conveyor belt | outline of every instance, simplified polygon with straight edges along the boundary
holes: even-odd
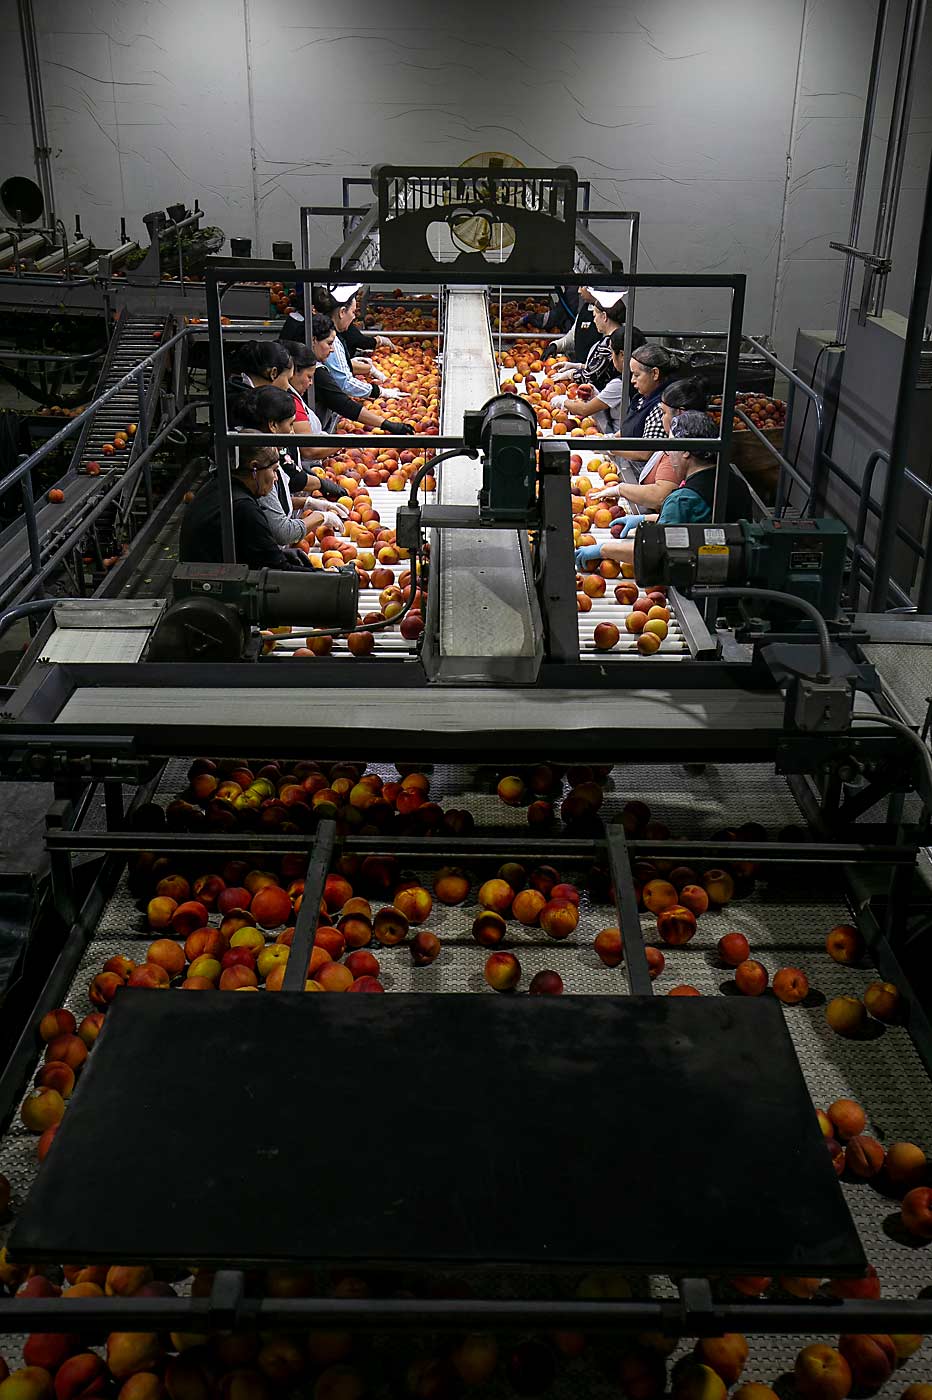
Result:
[[[439,680],[497,680],[532,681],[536,675],[542,654],[541,631],[533,591],[529,586],[528,540],[517,531],[447,530],[433,534],[434,584],[439,586],[439,653],[432,668]],[[464,411],[479,408],[499,390],[485,289],[448,289],[444,337],[441,434],[462,434]],[[440,503],[476,505],[483,474],[480,461],[461,457],[444,463],[439,472]]]
[[[104,445],[111,442],[117,432],[125,431],[131,423],[138,423],[141,415],[138,390],[135,380],[114,396],[87,422],[78,439],[71,465],[72,471],[83,472],[90,461],[96,461],[104,472],[125,470],[132,460],[137,442],[132,438],[124,451],[109,455],[103,452]],[[167,332],[167,320],[161,316],[131,316],[124,306],[115,328],[94,394],[95,400],[128,374],[157,348],[158,341]],[[151,400],[153,379],[161,376],[151,366],[143,372],[146,403]]]

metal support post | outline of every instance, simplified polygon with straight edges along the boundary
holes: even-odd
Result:
[[[145,372],[141,368],[136,377],[136,382],[138,406],[138,412],[137,435],[141,442],[143,450],[148,444],[148,426],[146,404]]]
[[[21,479],[21,491],[23,499],[24,517],[31,567],[33,575],[38,575],[41,570],[41,555],[36,516],[31,472],[26,472]],[[38,590],[40,597],[44,597],[44,586],[40,585]]]
[[[336,827],[332,818],[319,822],[310,859],[301,906],[296,919],[291,949],[284,975],[282,989],[286,991],[303,991],[308,973],[308,962],[318,926],[320,902],[334,847]]]
[[[218,274],[214,269],[208,268],[205,283],[209,350],[211,369],[211,404],[213,424],[214,452],[220,493],[222,553],[224,562],[232,564],[236,560],[232,493],[231,450],[227,440],[229,429],[226,404],[226,381],[221,320],[221,291]]]
[[[570,474],[570,456],[568,444],[550,441],[541,444],[539,449],[541,526],[538,541],[537,577],[545,635],[545,653],[550,661],[579,662],[579,634],[573,549],[573,530],[569,488]]]
[[[612,879],[630,993],[634,995],[653,995],[653,987],[646,955],[638,910],[634,892],[634,882],[624,830],[620,824],[606,825],[606,844]]]
[[[896,529],[902,504],[909,431],[917,392],[925,322],[932,283],[932,158],[930,158],[921,223],[915,275],[907,325],[890,452],[890,465],[887,473],[879,528],[875,570],[869,605],[871,611],[880,611],[886,606],[889,578],[892,571]],[[919,612],[932,610],[932,550],[928,550],[923,568],[918,601]]]
[[[746,278],[741,276],[736,279],[732,290],[722,395],[720,433],[721,445],[717,457],[712,520],[720,520],[726,503],[729,483],[734,411],[736,401],[739,359],[742,333]]]

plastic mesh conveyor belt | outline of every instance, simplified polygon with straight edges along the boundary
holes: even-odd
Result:
[[[663,949],[667,962],[654,988],[659,996],[683,982],[708,995],[727,994],[732,973],[717,964],[714,948],[722,934],[737,929],[749,936],[754,954],[772,974],[787,964],[804,968],[813,990],[806,1003],[785,1009],[785,1016],[814,1105],[823,1108],[839,1097],[853,1097],[868,1110],[868,1131],[886,1144],[909,1140],[932,1149],[932,1087],[905,1027],[885,1027],[872,1039],[855,1042],[838,1038],[825,1023],[824,1002],[837,994],[860,994],[876,975],[870,967],[847,967],[834,963],[823,949],[826,931],[851,917],[842,897],[821,873],[804,883],[798,871],[760,884],[754,894],[701,917],[696,937],[685,947]],[[764,765],[708,767],[701,773],[687,776],[680,767],[630,766],[615,769],[603,809],[612,814],[627,800],[640,799],[679,836],[689,837],[753,819],[773,830],[800,818],[786,786]],[[415,969],[405,947],[376,948],[387,992],[468,991],[491,996],[480,975],[485,955],[469,934],[477,908],[475,880],[467,903],[448,909],[435,904],[428,924],[444,944],[436,964]],[[522,964],[524,988],[536,971],[548,966],[560,972],[568,993],[626,995],[628,988],[624,968],[608,969],[599,962],[591,946],[597,931],[616,922],[614,910],[582,891],[578,929],[563,943],[548,941],[540,931],[509,924],[509,943]],[[914,1298],[932,1287],[932,1247],[905,1243],[893,1227],[898,1205],[868,1183],[842,1181],[842,1187],[869,1260],[877,1268],[884,1297]],[[65,1002],[79,1018],[90,1010],[86,985],[109,956],[119,953],[138,959],[152,935],[144,932],[138,904],[122,881],[105,908]],[[443,804],[469,808],[484,827],[513,825],[515,832],[526,832],[522,812],[504,808],[490,788],[489,773],[439,764],[433,772],[431,795]],[[772,1385],[791,1369],[798,1349],[814,1338],[800,1336],[749,1336],[750,1358],[743,1379]],[[617,1384],[605,1378],[589,1354],[561,1366],[550,1394],[561,1400],[617,1397]],[[0,1145],[0,1168],[13,1182],[15,1208],[28,1191],[36,1169],[35,1140],[15,1122]],[[548,1296],[544,1279],[501,1278],[475,1281],[476,1294]],[[734,1163],[735,1215],[753,1207],[747,1185],[753,1162],[766,1157],[767,1142],[749,1142],[747,1162]],[[909,1383],[929,1379],[930,1342],[895,1373],[881,1395],[900,1395]],[[167,764],[157,799],[164,803],[184,788],[187,760]],[[674,1298],[674,1284],[660,1276],[633,1282],[637,1295]],[[563,878],[581,882],[586,866],[560,864]],[[674,1163],[669,1164],[670,1190],[695,1190],[693,1183],[678,1180]],[[656,943],[655,919],[643,914],[644,936]],[[0,1345],[11,1366],[18,1360],[11,1337]],[[440,860],[429,866],[414,867],[428,885]],[[501,858],[508,858],[508,834],[502,831]],[[505,1385],[490,1388],[489,1395],[509,1394]],[[375,767],[386,779],[395,769]]]

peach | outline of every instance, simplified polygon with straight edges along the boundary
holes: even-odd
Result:
[[[378,959],[372,954],[364,950],[360,950],[352,953],[347,957],[344,964],[356,979],[364,977],[378,978],[381,970]]]
[[[582,586],[583,594],[591,599],[601,598],[605,595],[606,589],[606,579],[599,574],[589,574],[584,578]]]
[[[163,967],[170,977],[177,977],[184,971],[186,960],[185,950],[174,940],[163,938],[154,941],[147,950],[146,957],[146,962]]]
[[[703,886],[712,904],[720,907],[729,903],[734,895],[734,882],[731,876],[727,872],[720,869],[714,869],[706,872],[702,878]]]
[[[249,909],[252,897],[249,891],[243,886],[231,886],[223,889],[217,898],[216,905],[218,912],[224,916],[236,910],[244,911]]]
[[[507,928],[505,921],[502,916],[491,910],[483,910],[476,917],[473,923],[471,932],[473,937],[481,946],[493,948],[498,946],[506,936]]]
[[[218,931],[223,941],[224,947],[228,946],[230,940],[234,934],[244,927],[253,927],[252,913],[242,910],[238,910],[225,915],[221,921]],[[211,930],[205,929],[198,932],[207,933]]]
[[[796,1276],[786,1276],[780,1278],[779,1282],[784,1291],[795,1297],[803,1299],[812,1299],[818,1291],[821,1285],[821,1279]]]
[[[750,950],[749,942],[745,935],[739,932],[730,932],[718,940],[717,949],[720,960],[729,967],[737,967],[749,958]]]
[[[372,931],[377,941],[384,946],[394,946],[405,941],[409,932],[409,922],[404,913],[392,906],[377,911],[372,926]]]
[[[410,945],[412,960],[416,966],[425,966],[434,962],[441,950],[441,943],[435,934],[425,930],[420,930],[415,936]]]
[[[884,1178],[889,1187],[898,1194],[924,1184],[926,1180],[927,1164],[925,1153],[916,1145],[903,1142],[895,1142],[887,1150],[884,1166]]]
[[[513,954],[504,952],[495,952],[487,959],[484,969],[484,978],[487,984],[494,990],[501,992],[507,992],[515,989],[521,977],[521,968],[517,958]]]
[[[530,887],[536,889],[548,899],[552,896],[553,888],[561,882],[559,872],[551,865],[540,865],[531,870],[528,880]]]
[[[828,1291],[833,1297],[859,1299],[878,1299],[881,1295],[881,1284],[874,1266],[869,1265],[864,1275],[858,1278],[837,1278],[830,1281],[827,1286]]]
[[[522,806],[526,799],[526,790],[523,778],[516,776],[505,776],[498,782],[497,793],[501,801],[510,806]]]
[[[828,1139],[834,1137],[834,1127],[828,1115],[823,1110],[816,1110],[817,1119],[823,1138]]]
[[[434,894],[441,903],[452,906],[464,902],[468,896],[470,888],[470,880],[464,871],[456,867],[444,866],[438,871],[433,883]]]
[[[96,975],[88,985],[88,995],[91,1002],[94,1006],[105,1009],[119,990],[126,984],[124,979],[118,974],[113,972],[103,972]]]
[[[260,979],[266,979],[274,968],[287,963],[290,951],[286,945],[274,944],[266,948],[259,954],[256,965],[256,971]]]
[[[105,1015],[101,1012],[94,1012],[88,1014],[82,1021],[78,1029],[78,1034],[89,1049],[93,1046],[103,1026]]]
[[[622,1392],[629,1400],[659,1400],[666,1388],[666,1367],[664,1357],[655,1349],[642,1345],[631,1349],[620,1357],[618,1373]]]
[[[429,891],[418,884],[413,884],[397,891],[393,900],[393,906],[407,918],[409,924],[420,925],[426,922],[429,917],[433,907],[433,900]]]
[[[542,930],[550,937],[557,940],[566,939],[578,926],[579,912],[576,904],[567,899],[556,899],[552,897],[539,912],[539,923]]]
[[[217,958],[205,954],[195,959],[188,968],[188,979],[206,980],[214,985],[219,979],[224,968]]]
[[[704,889],[697,884],[689,883],[682,886],[679,891],[679,903],[697,917],[705,913],[709,906],[709,899]]]
[[[678,984],[669,990],[667,995],[674,997],[699,997],[701,994],[698,989],[689,984]]]
[[[317,929],[314,938],[315,945],[325,948],[333,960],[337,961],[342,957],[346,947],[346,941],[344,935],[337,929],[328,926],[324,926]],[[278,939],[277,944],[285,943],[289,947],[292,940]]]
[[[43,1274],[36,1273],[30,1275],[22,1285],[17,1289],[16,1296],[22,1298],[32,1297],[39,1298],[50,1298],[59,1296],[61,1289]]]
[[[250,908],[250,913],[255,923],[265,929],[271,929],[288,923],[292,913],[292,901],[287,892],[278,886],[265,886],[254,895]]]
[[[37,1158],[40,1163],[44,1160],[50,1150],[60,1124],[53,1124],[40,1135],[37,1145]]]
[[[538,972],[532,979],[528,990],[530,995],[559,995],[563,993],[564,985],[561,977],[555,970],[545,969]]]
[[[681,1362],[674,1368],[671,1391],[674,1400],[725,1400],[727,1389],[720,1376],[709,1366],[684,1357]]]
[[[80,1070],[87,1058],[88,1050],[81,1038],[73,1034],[62,1034],[47,1043],[45,1054],[45,1062],[61,1062],[69,1066],[76,1072]]]
[[[344,915],[339,922],[339,930],[345,941],[345,945],[352,949],[361,949],[368,945],[372,938],[372,924],[370,918],[360,913]]]
[[[867,1135],[857,1135],[849,1140],[845,1149],[845,1165],[852,1174],[861,1179],[872,1179],[883,1167],[885,1155],[884,1148],[877,1140]]]
[[[839,1351],[823,1343],[816,1343],[803,1348],[797,1355],[794,1366],[795,1387],[804,1400],[843,1400],[849,1393],[852,1383],[852,1375],[848,1363]]]
[[[138,1372],[125,1381],[118,1393],[118,1400],[164,1400],[165,1392],[161,1379],[156,1375],[150,1372]]]
[[[898,1019],[901,1000],[899,989],[892,982],[874,981],[867,986],[863,996],[864,1005],[869,1013],[881,1022],[890,1023]]]
[[[888,1334],[843,1334],[839,1339],[838,1350],[848,1363],[854,1384],[858,1390],[876,1391],[890,1378],[897,1362],[895,1346]]]
[[[242,964],[226,967],[221,974],[219,982],[219,989],[223,991],[235,991],[249,987],[254,988],[258,986],[258,979],[256,973],[250,968]]]
[[[594,948],[601,962],[608,967],[617,967],[623,960],[624,953],[621,933],[618,928],[608,928],[600,931],[594,941]]]
[[[150,900],[147,906],[147,919],[150,929],[157,930],[171,927],[173,916],[178,907],[177,901],[168,897],[159,896]]]
[[[904,1196],[901,1206],[901,1219],[904,1226],[912,1235],[925,1240],[932,1240],[932,1188],[920,1186],[912,1189]]]
[[[51,1400],[52,1390],[51,1377],[46,1369],[36,1366],[27,1366],[14,1371],[0,1383],[0,1400]]]
[[[778,1394],[769,1387],[760,1383],[748,1382],[739,1387],[732,1395],[731,1400],[779,1400]]]
[[[601,622],[596,625],[593,635],[593,641],[597,651],[607,651],[613,649],[620,640],[620,633],[618,628],[615,624],[608,622]]]
[[[57,1371],[62,1364],[81,1347],[81,1338],[76,1334],[54,1333],[34,1333],[28,1337],[22,1352],[25,1367],[39,1367],[49,1372]]]
[[[749,1351],[748,1344],[743,1334],[737,1333],[728,1333],[715,1337],[705,1337],[696,1342],[694,1353],[699,1362],[713,1369],[728,1387],[736,1384],[747,1362]]]
[[[56,1090],[64,1100],[71,1096],[75,1083],[75,1074],[73,1069],[67,1064],[57,1061],[51,1061],[41,1067],[35,1077],[35,1086],[39,1088],[50,1088]]]
[[[313,1400],[362,1400],[369,1392],[369,1387],[361,1372],[350,1366],[334,1365],[327,1368],[318,1376],[313,1389]],[[265,1400],[265,1398],[249,1394],[235,1394],[221,1395],[219,1400]],[[416,1367],[427,1367],[440,1365],[425,1358],[419,1363],[412,1363],[408,1378],[410,1383],[410,1372]],[[441,1400],[445,1392],[437,1389],[423,1392],[425,1396],[436,1396]],[[405,1393],[417,1398],[421,1393],[409,1384]]]
[[[649,945],[645,947],[645,952],[648,965],[649,974],[652,981],[656,979],[663,971],[665,966],[665,958],[662,952],[658,948]]]
[[[757,1298],[762,1296],[767,1292],[773,1280],[769,1277],[749,1276],[739,1276],[730,1279],[731,1285],[739,1292],[745,1296]]]
[[[809,983],[807,977],[800,969],[793,967],[787,967],[779,970],[774,976],[772,985],[775,996],[785,1005],[796,1005],[805,1000],[809,993]]]
[[[550,895],[550,900],[569,900],[579,908],[580,903],[580,895],[579,891],[575,886],[568,883],[559,883],[552,888]]]
[[[867,1012],[862,1002],[854,996],[847,995],[833,998],[826,1006],[825,1015],[828,1023],[836,1033],[848,1037],[856,1037],[864,1032],[867,1022]]]
[[[735,971],[735,982],[742,994],[754,996],[761,995],[766,989],[769,980],[768,973],[761,963],[755,960],[747,959],[738,966]]]
[[[136,988],[155,989],[167,989],[170,984],[170,977],[161,965],[147,963],[135,969],[128,980],[127,986]]]
[[[193,889],[193,893],[197,900],[210,910],[217,907],[220,895],[225,892],[225,884],[221,877],[215,874],[202,874],[196,878]]]
[[[105,962],[102,970],[105,972],[113,972],[125,981],[137,965],[132,959],[121,955],[114,955]]]
[[[696,916],[687,908],[677,904],[663,909],[657,916],[657,924],[658,934],[662,941],[669,946],[680,946],[690,941],[696,931]]]
[[[106,1394],[109,1388],[109,1379],[106,1366],[100,1357],[91,1352],[81,1352],[65,1361],[57,1373],[55,1380],[55,1390],[56,1400],[85,1400],[89,1397]]]
[[[213,990],[215,986],[215,982],[203,976],[194,976],[188,975],[180,984],[180,990]]]
[[[355,980],[351,971],[343,964],[335,963],[331,960],[321,966],[315,973],[315,978],[323,989],[327,992],[345,992]]]
[[[925,1338],[920,1334],[891,1334],[891,1341],[893,1342],[898,1363],[901,1363],[919,1350]]]
[[[183,903],[191,898],[191,888],[187,879],[182,875],[175,873],[160,879],[156,887],[156,895],[173,899],[177,905]]]
[[[456,1346],[450,1358],[454,1369],[461,1380],[470,1388],[486,1384],[494,1375],[498,1361],[498,1344],[495,1338],[488,1334],[472,1333],[466,1335]]]
[[[642,901],[646,909],[657,915],[667,909],[675,907],[679,904],[679,900],[676,889],[669,881],[661,879],[652,879],[645,884],[642,893]]]
[[[219,929],[209,927],[197,930],[189,936],[184,945],[184,953],[188,962],[194,962],[197,958],[204,956],[219,958],[226,949],[227,945],[226,940]]]
[[[515,897],[511,911],[514,917],[523,925],[527,927],[537,926],[541,912],[547,905],[547,900],[538,890],[526,889],[520,891]]]
[[[107,1366],[116,1380],[125,1380],[135,1373],[157,1370],[162,1359],[163,1349],[158,1334],[142,1332],[114,1332],[108,1336],[106,1344]]]
[[[197,901],[192,900],[178,905],[171,917],[171,924],[174,931],[179,937],[185,938],[196,929],[206,926],[208,922],[208,912],[204,905]]]
[[[830,1105],[827,1111],[827,1116],[833,1127],[837,1136],[842,1139],[851,1138],[862,1133],[866,1125],[867,1120],[866,1115],[862,1107],[854,1101],[848,1098],[841,1098]]]
[[[312,947],[309,960],[308,971],[308,975],[313,978],[319,968],[333,960],[329,952],[323,948],[316,945]]]
[[[252,869],[243,877],[242,884],[249,892],[252,897],[261,889],[270,886],[277,886],[279,882],[277,878],[271,871]]]
[[[641,634],[647,622],[647,616],[645,612],[638,610],[633,610],[625,617],[625,627],[628,632],[637,635]]]
[[[89,1281],[77,1283],[63,1290],[61,1297],[66,1298],[78,1298],[85,1297],[102,1298],[104,1294],[102,1286]]]
[[[352,993],[384,993],[385,989],[377,977],[367,975],[355,978],[346,991]],[[324,988],[313,982],[308,982],[304,990],[325,990]]]
[[[852,964],[858,962],[863,955],[864,949],[864,941],[858,929],[851,925],[840,925],[832,929],[827,936],[825,942],[826,950],[835,961],[842,964]]]
[[[71,1011],[64,1008],[59,1008],[46,1013],[40,1021],[38,1029],[40,1039],[46,1043],[63,1034],[74,1034],[77,1028],[75,1018]]]
[[[478,902],[483,909],[494,911],[506,916],[511,910],[515,896],[515,892],[507,882],[498,878],[493,878],[483,883],[480,887],[478,893]]]
[[[904,1391],[900,1400],[932,1400],[932,1384],[928,1383],[911,1383]]]
[[[256,928],[252,926],[246,926],[237,930],[230,939],[230,950],[244,949],[256,955],[265,947],[265,939],[263,934]]]
[[[119,1296],[128,1297],[137,1294],[144,1285],[152,1280],[152,1270],[144,1266],[112,1266],[107,1272],[104,1287],[106,1296]]]

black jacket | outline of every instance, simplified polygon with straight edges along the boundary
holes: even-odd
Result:
[[[719,519],[728,522],[736,522],[742,520],[753,520],[753,503],[748,486],[744,478],[731,469],[728,476],[727,498],[724,511],[719,513]],[[707,504],[711,513],[713,507],[716,469],[714,464],[688,475],[685,485],[699,495]]]
[[[314,405],[326,431],[331,431],[333,424],[328,427],[327,416],[331,414],[353,421],[357,421],[364,406],[361,402],[352,398],[341,390],[324,364],[318,364],[313,380],[313,389]]]
[[[368,355],[377,348],[377,335],[365,333],[355,321],[345,333],[340,334],[349,359],[362,354]]]
[[[286,551],[276,542],[270,528],[268,515],[259,502],[235,477],[232,482],[232,496],[236,562],[252,568],[294,569],[307,566],[294,560],[292,551]],[[186,507],[181,527],[179,545],[179,560],[183,563],[223,563],[219,477],[214,471],[192,502]]]

